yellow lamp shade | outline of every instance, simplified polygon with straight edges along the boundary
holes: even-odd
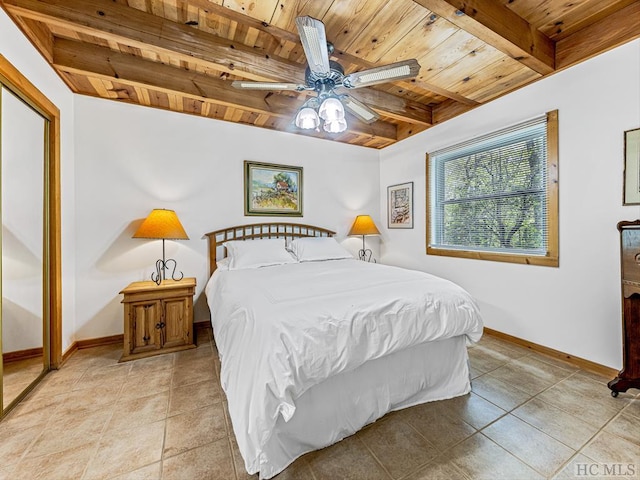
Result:
[[[358,215],[355,220],[350,230],[348,235],[375,235],[380,233],[371,217],[368,215]]]
[[[133,236],[133,238],[163,239],[182,240],[189,239],[181,223],[174,210],[158,209],[154,209],[143,222]]]

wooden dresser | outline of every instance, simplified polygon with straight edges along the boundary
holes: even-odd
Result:
[[[187,349],[195,347],[193,336],[193,297],[195,293],[196,282],[195,278],[185,278],[179,281],[167,280],[158,285],[153,281],[133,282],[120,292],[124,297],[122,301],[124,305],[124,350],[120,361],[125,361]]]
[[[619,392],[624,392],[631,388],[640,388],[640,219],[633,222],[625,221],[618,223],[621,239],[622,313],[623,347],[623,367],[616,378],[608,383],[612,396],[616,397]]]

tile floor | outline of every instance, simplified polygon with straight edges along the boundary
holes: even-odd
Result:
[[[281,479],[330,480],[353,479],[417,480],[434,479],[497,479],[640,478],[640,392],[634,389],[613,399],[605,385],[608,380],[488,335],[470,351],[473,381],[473,393],[463,397],[418,406],[389,415],[332,447],[305,455],[276,478]],[[255,479],[244,472],[227,416],[224,395],[218,383],[217,358],[209,331],[204,332],[196,349],[118,364],[120,346],[102,347],[77,351],[60,371],[50,373],[36,390],[0,424],[0,479],[59,480],[73,479],[164,480],[232,480]]]
[[[42,373],[44,368],[42,356],[10,362],[3,365],[2,379],[3,383],[3,408],[5,408],[22,392]]]

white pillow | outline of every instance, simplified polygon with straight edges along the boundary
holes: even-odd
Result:
[[[354,257],[332,237],[305,237],[296,239],[290,244],[290,249],[294,254],[299,262],[316,261],[344,259],[352,259]]]
[[[230,257],[226,257],[216,262],[217,269],[222,270],[229,270],[230,262]]]
[[[236,270],[250,268],[255,268],[274,265],[296,263],[295,259],[285,248],[285,239],[256,239],[258,240],[234,241],[228,241],[223,244],[227,249],[228,258],[230,258],[229,266],[229,270]]]

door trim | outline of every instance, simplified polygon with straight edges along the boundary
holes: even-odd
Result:
[[[49,331],[49,354],[50,368],[58,369],[62,362],[62,290],[61,267],[61,231],[60,178],[60,111],[47,97],[13,66],[4,56],[0,54],[0,81],[16,95],[35,109],[48,121],[45,135],[48,146],[48,171],[44,172],[47,179],[45,187],[47,210],[45,217],[46,230],[45,245],[49,253],[48,257],[49,261],[45,268],[45,286],[48,286],[47,297],[49,323],[48,327]]]

